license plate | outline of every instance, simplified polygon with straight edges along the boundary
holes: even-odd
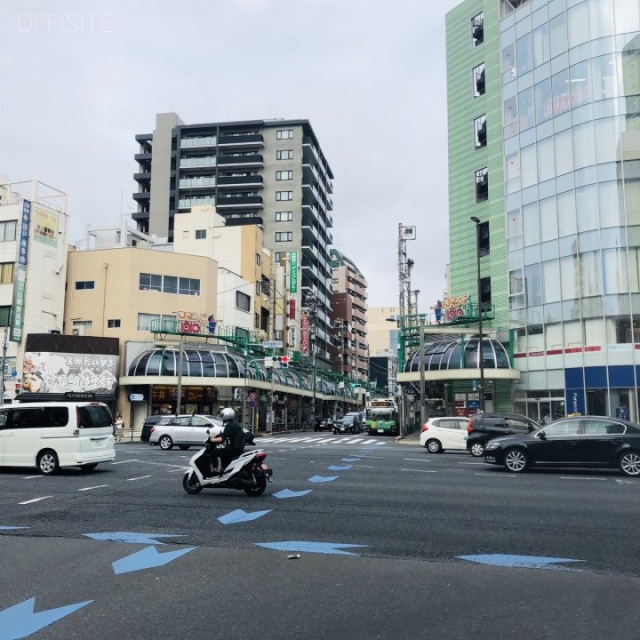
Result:
[[[384,429],[378,429],[378,433],[384,433]]]

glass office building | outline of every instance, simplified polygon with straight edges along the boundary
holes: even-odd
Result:
[[[489,288],[497,319],[494,331],[510,342],[515,362],[523,375],[513,390],[514,408],[535,418],[571,413],[627,416],[639,420],[638,382],[640,378],[640,5],[638,0],[468,0],[447,15],[448,80],[450,153],[465,159],[450,170],[450,206],[452,290],[455,294],[474,289],[473,229],[468,216],[477,216],[489,227],[490,249],[483,258],[483,278],[495,279],[501,286]],[[461,79],[466,77],[467,87],[463,97]],[[464,100],[452,110],[452,99]]]

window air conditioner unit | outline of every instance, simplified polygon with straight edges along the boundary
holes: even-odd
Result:
[[[79,336],[85,335],[84,334],[84,327],[78,326],[80,327],[74,327],[72,330],[72,335]]]

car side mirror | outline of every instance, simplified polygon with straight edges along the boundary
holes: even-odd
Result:
[[[208,436],[210,433],[210,429],[207,429],[206,432]]]
[[[547,439],[546,433],[543,431],[541,431],[538,435],[541,440],[546,441]]]

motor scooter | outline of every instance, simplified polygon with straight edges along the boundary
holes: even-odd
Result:
[[[188,494],[199,494],[203,488],[218,488],[244,490],[248,496],[255,497],[262,495],[271,479],[273,472],[264,462],[267,454],[262,450],[258,450],[244,453],[230,462],[221,474],[217,472],[212,471],[209,452],[213,446],[208,440],[204,447],[191,458],[188,469],[183,476],[183,487]]]

